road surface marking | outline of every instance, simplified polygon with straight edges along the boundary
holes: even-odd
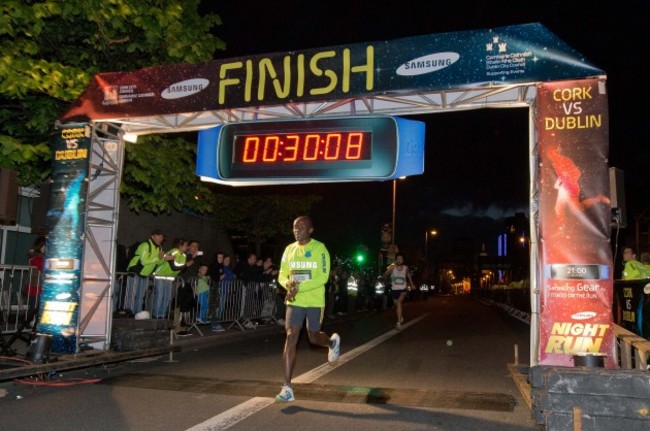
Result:
[[[186,430],[187,431],[223,431],[258,412],[270,405],[275,403],[274,398],[256,397],[231,408],[209,419]],[[428,316],[428,313],[413,320],[402,324],[402,331],[394,329],[389,331],[378,337],[360,346],[341,355],[336,363],[332,365],[326,363],[307,372],[293,379],[293,383],[311,383],[324,375],[384,342],[385,341]]]

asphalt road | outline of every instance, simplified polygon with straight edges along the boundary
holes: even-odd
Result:
[[[305,336],[300,342],[294,379],[295,403],[273,403],[273,397],[279,391],[282,380],[281,354],[284,340],[283,327],[273,326],[226,336],[196,337],[194,342],[185,341],[183,351],[169,355],[54,374],[41,385],[25,379],[0,383],[0,429],[7,430],[217,430],[353,430],[357,431],[408,430],[520,431],[541,429],[530,420],[530,410],[511,372],[516,344],[522,371],[528,362],[529,327],[497,310],[468,297],[432,297],[425,301],[411,301],[405,305],[405,324],[401,331],[395,330],[394,311],[366,312],[326,322],[324,328],[329,333],[336,330],[342,337],[342,355],[335,366],[327,365],[327,349],[310,346]]]

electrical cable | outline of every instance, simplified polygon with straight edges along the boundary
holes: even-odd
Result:
[[[100,382],[102,378],[68,378],[55,381],[47,381],[41,373],[36,379],[24,378],[13,380],[14,382],[33,386],[40,386],[63,387],[72,386],[82,384],[90,384]],[[0,356],[0,360],[13,361],[28,365],[34,365],[34,363],[28,360],[19,358],[4,356]],[[53,372],[49,374],[56,373]]]
[[[99,378],[68,378],[56,381],[51,381],[28,379],[14,379],[13,381],[17,383],[34,386],[59,387],[66,387],[73,386],[81,384],[90,384],[99,382],[103,379]]]
[[[613,264],[615,265],[617,261],[618,249],[619,245],[618,240],[619,242],[620,222],[617,218],[616,221],[616,231],[615,229],[616,235],[615,233],[614,249]]]
[[[0,360],[5,360],[18,362],[23,363],[29,365],[33,365],[33,363],[25,359],[18,358],[16,357],[4,356],[0,356]]]

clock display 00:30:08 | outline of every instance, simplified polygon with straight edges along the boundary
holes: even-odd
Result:
[[[310,131],[267,134],[238,134],[234,136],[235,163],[250,164],[264,164],[306,162],[351,161],[369,160],[371,156],[371,132],[365,131],[334,131],[314,132]]]

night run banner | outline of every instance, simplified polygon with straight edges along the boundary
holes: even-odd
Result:
[[[51,335],[51,351],[57,353],[77,353],[77,325],[79,309],[79,296],[85,222],[85,205],[88,186],[89,154],[91,146],[91,129],[89,125],[85,124],[68,124],[57,129],[53,145],[54,160],[52,166],[52,189],[47,215],[47,223],[49,232],[45,254],[44,279],[37,333]]]
[[[330,101],[362,96],[403,94],[473,87],[501,86],[520,83],[556,81],[603,75],[603,71],[587,62],[584,57],[539,23],[497,28],[419,36],[388,41],[372,42],[212,61],[208,63],[167,65],[127,72],[101,73],[95,76],[84,93],[61,119],[61,122],[94,120],[273,105],[311,101]]]
[[[605,82],[597,79],[544,83],[538,86],[536,103],[537,113],[538,152],[541,166],[539,174],[539,255],[541,259],[540,336],[540,365],[574,366],[573,356],[587,354],[606,356],[604,362],[606,367],[615,368],[615,341],[612,312],[613,290],[612,258],[609,238],[611,218],[608,175],[608,114]]]

